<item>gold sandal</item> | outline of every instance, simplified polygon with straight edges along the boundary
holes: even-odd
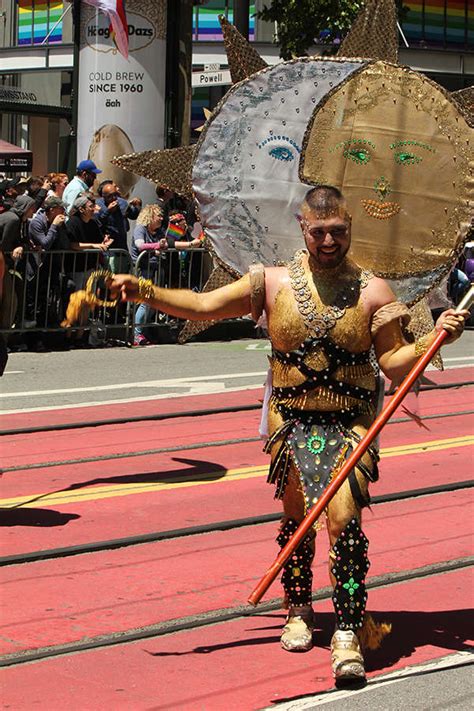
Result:
[[[299,607],[294,607],[290,608],[285,626],[282,631],[281,640],[281,646],[284,650],[292,652],[301,652],[308,651],[313,647],[312,635],[314,624],[314,613],[311,606],[303,606]]]
[[[331,641],[331,660],[333,673],[336,681],[343,681],[360,680],[365,679],[365,675],[364,660],[360,648],[358,637],[352,630],[337,630],[334,634]]]

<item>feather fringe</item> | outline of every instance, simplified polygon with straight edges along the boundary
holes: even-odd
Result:
[[[392,631],[392,625],[389,623],[376,623],[370,613],[365,615],[363,626],[361,630],[357,632],[360,644],[363,649],[367,649],[374,650],[380,647],[382,640]]]

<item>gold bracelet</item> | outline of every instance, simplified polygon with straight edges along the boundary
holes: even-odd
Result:
[[[138,298],[135,303],[143,303],[150,299],[153,299],[155,295],[153,282],[150,280],[139,276],[138,283]]]
[[[112,300],[106,300],[102,299],[97,296],[97,290],[99,281],[101,281],[107,286],[108,280],[112,280],[114,275],[110,270],[100,269],[91,273],[86,283],[85,290],[87,301],[91,306],[104,307],[108,308],[117,306],[118,299]]]
[[[415,356],[418,358],[425,354],[428,349],[430,344],[427,343],[427,340],[430,334],[426,334],[426,335],[421,337],[415,341]]]

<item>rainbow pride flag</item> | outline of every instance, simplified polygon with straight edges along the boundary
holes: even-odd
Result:
[[[60,42],[62,41],[62,21],[58,23],[64,11],[64,6],[62,0],[37,1],[27,0],[18,0],[17,4],[18,10],[17,33],[18,31],[18,45],[42,44],[49,32],[53,30],[48,40],[49,44]]]
[[[407,0],[404,4],[408,11],[402,26],[408,41],[418,41],[423,40],[431,46],[444,46],[469,45],[474,39],[474,3],[463,0]]]
[[[193,14],[193,38],[196,39],[210,41],[222,41],[222,32],[218,18],[222,14],[226,15],[229,22],[233,23],[233,10],[228,8],[229,3],[222,0],[208,0],[205,6],[196,3]],[[255,2],[250,2],[249,7],[249,40],[255,39]]]
[[[173,223],[169,223],[166,235],[173,238],[177,240],[183,238],[186,233],[186,229],[178,225]]]

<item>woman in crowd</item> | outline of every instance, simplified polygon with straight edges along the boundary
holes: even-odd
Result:
[[[51,187],[48,193],[48,197],[53,195],[61,199],[63,195],[65,189],[69,181],[68,176],[64,173],[50,173],[47,177],[51,183]]]
[[[163,211],[161,207],[155,204],[145,205],[137,219],[137,223],[133,233],[130,251],[134,266],[139,258],[138,264],[141,276],[159,283],[161,269],[159,269],[160,250],[165,249],[167,245],[165,233],[162,228],[163,218]],[[144,304],[139,304],[135,314],[134,346],[147,345],[151,342],[144,336],[143,327],[149,319],[150,309]],[[148,253],[139,259],[143,252]]]
[[[108,235],[103,233],[98,222],[95,218],[95,200],[86,193],[82,193],[77,197],[72,206],[69,219],[66,223],[67,233],[72,250],[76,251],[95,250],[93,254],[74,255],[72,269],[77,290],[82,288],[91,270],[106,266],[103,255],[114,242]]]
[[[170,230],[171,220],[167,231],[163,231],[163,210],[161,206],[154,204],[144,206],[138,217],[132,240],[131,255],[134,264],[138,261],[140,275],[161,286],[169,286],[171,279],[171,265],[170,256],[167,252],[168,248],[179,250],[188,250],[200,244],[198,240],[186,239],[187,226],[185,218],[181,213],[176,215],[177,221],[173,226],[180,225],[177,231]],[[137,308],[135,319],[134,345],[148,345],[150,342],[143,333],[143,326],[149,319],[150,309],[144,304],[140,304]],[[140,257],[142,252],[148,252],[148,256]]]

